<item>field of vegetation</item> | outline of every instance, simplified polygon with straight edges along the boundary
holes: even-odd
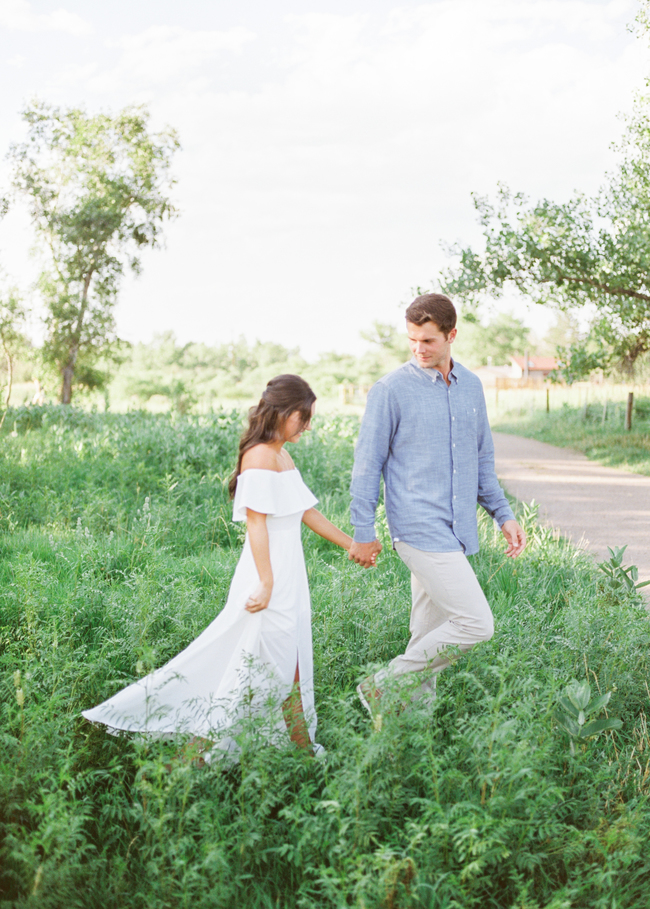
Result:
[[[624,426],[628,385],[577,389],[550,389],[552,405],[548,414],[545,410],[545,392],[512,391],[501,394],[498,410],[492,405],[491,425],[494,430],[514,433],[563,447],[569,447],[582,452],[590,458],[608,466],[625,468],[641,474],[650,475],[650,399],[646,385],[641,393],[635,390],[631,431],[625,431]]]
[[[174,745],[111,737],[79,718],[81,713],[183,648],[221,610],[241,545],[242,530],[231,523],[226,489],[241,424],[240,413],[222,412],[202,416],[94,413],[49,406],[14,409],[0,438],[0,686],[0,903],[16,909],[124,909],[319,908],[602,909],[647,907],[650,875],[650,739],[647,726],[650,628],[646,611],[635,593],[537,525],[532,507],[519,509],[531,543],[517,562],[503,559],[504,542],[481,517],[482,552],[472,560],[496,615],[496,635],[442,673],[434,709],[387,713],[373,726],[356,699],[354,685],[371,664],[388,660],[407,643],[410,592],[406,570],[387,546],[376,570],[364,572],[327,543],[307,534],[305,547],[312,594],[319,738],[329,754],[323,762],[292,750],[256,745],[254,728],[241,734],[242,763],[227,771],[177,762],[166,771]],[[320,418],[292,452],[327,517],[347,527],[348,486],[357,424],[355,417]],[[606,717],[623,722],[618,730],[606,731]]]

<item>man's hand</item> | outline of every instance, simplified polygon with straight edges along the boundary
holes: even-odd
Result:
[[[519,556],[524,550],[526,543],[526,535],[524,531],[515,520],[508,520],[501,526],[501,530],[508,544],[505,555],[513,558]]]
[[[365,543],[353,542],[350,547],[348,558],[365,568],[371,568],[376,566],[376,559],[382,548],[381,543],[376,539],[369,543]]]

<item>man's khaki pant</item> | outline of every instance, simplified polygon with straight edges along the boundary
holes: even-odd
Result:
[[[391,661],[387,668],[376,674],[375,681],[380,688],[383,679],[426,670],[421,686],[414,692],[413,699],[435,697],[436,674],[451,662],[445,651],[450,647],[466,651],[481,641],[487,641],[492,637],[494,629],[492,612],[468,560],[462,551],[439,553],[419,550],[399,540],[395,545],[397,552],[411,572],[412,606],[410,621],[411,637],[405,652]]]

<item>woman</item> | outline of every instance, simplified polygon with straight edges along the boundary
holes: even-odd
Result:
[[[318,502],[304,483],[284,445],[297,442],[304,431],[309,431],[316,398],[308,384],[296,375],[279,375],[269,382],[259,403],[249,414],[249,425],[240,440],[238,462],[229,485],[235,521],[246,521],[248,533],[224,609],[197,639],[168,663],[82,715],[90,721],[105,724],[111,732],[126,731],[165,736],[183,733],[193,736],[198,750],[237,753],[235,735],[247,718],[255,717],[255,728],[277,743],[286,737],[285,725],[292,741],[301,748],[314,750],[315,721],[310,600],[301,541],[301,522],[324,538],[349,551],[352,540],[312,507]]]

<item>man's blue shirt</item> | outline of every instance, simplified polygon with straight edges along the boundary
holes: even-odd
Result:
[[[376,382],[370,391],[356,449],[351,488],[351,519],[355,529],[354,540],[363,543],[375,540],[374,521],[380,486],[380,476],[384,477],[386,514],[393,543],[402,540],[420,550],[436,552],[463,551],[469,555],[478,551],[476,504],[480,504],[500,526],[514,516],[497,479],[494,466],[494,451],[481,382],[475,375],[458,363],[452,363],[449,387],[438,370],[421,368],[412,360]]]

